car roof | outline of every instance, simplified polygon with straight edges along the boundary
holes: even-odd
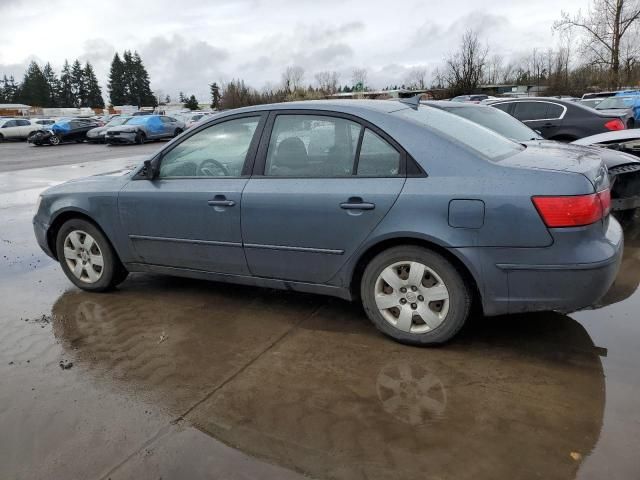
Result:
[[[488,105],[484,104],[467,103],[459,102],[454,102],[442,100],[428,100],[426,101],[421,101],[420,104],[437,107],[446,108],[453,108],[451,109],[460,108],[488,108]]]
[[[231,110],[227,110],[220,113],[239,112],[237,113],[245,112],[269,110],[302,109],[307,110],[321,110],[342,112],[357,111],[361,111],[365,110],[375,112],[389,113],[411,107],[398,102],[364,99],[360,100],[344,99],[346,100],[317,100],[286,102],[258,105]]]

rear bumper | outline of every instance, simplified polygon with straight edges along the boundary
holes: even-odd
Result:
[[[561,232],[554,231],[554,245],[544,248],[522,248],[518,249],[492,248],[460,249],[462,254],[471,261],[477,271],[481,272],[482,280],[479,284],[484,312],[487,316],[514,313],[540,311],[551,311],[570,312],[593,305],[606,293],[614,281],[620,266],[624,244],[622,229],[616,220],[611,217],[607,220],[605,235],[602,235],[602,225],[565,229]]]

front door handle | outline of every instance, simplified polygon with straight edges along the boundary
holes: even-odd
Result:
[[[348,210],[371,210],[375,208],[375,204],[368,202],[364,202],[362,198],[358,197],[350,197],[346,202],[340,203],[340,208]]]
[[[226,199],[226,196],[222,195],[216,195],[212,200],[208,200],[208,202],[207,202],[209,206],[218,206],[231,207],[235,205],[235,201]]]

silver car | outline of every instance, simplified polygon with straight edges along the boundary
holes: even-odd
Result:
[[[173,117],[162,115],[141,115],[131,117],[125,124],[117,126],[111,127],[106,131],[105,140],[107,144],[142,144],[150,140],[156,140],[175,137],[179,135],[185,130],[185,126],[184,122]]]
[[[132,117],[130,116],[116,116],[103,126],[92,129],[87,132],[87,140],[90,142],[95,142],[104,143],[107,130],[112,127],[123,125]]]

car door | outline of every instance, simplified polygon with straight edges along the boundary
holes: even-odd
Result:
[[[31,130],[31,123],[29,120],[23,119],[19,119],[15,121],[18,128],[18,132],[17,136],[22,139],[26,139],[29,134]]]
[[[258,144],[258,140],[266,115],[254,114],[222,119],[198,129],[178,143],[171,145],[169,149],[160,153],[159,175],[154,180],[133,179],[119,193],[118,207],[121,221],[139,261],[148,264],[230,274],[247,274],[248,270],[242,247],[240,220],[241,194],[248,180],[250,169]]]
[[[12,139],[20,137],[20,127],[18,127],[17,120],[7,120],[3,125],[0,133],[2,133],[3,137],[7,139]]]
[[[557,134],[562,123],[562,119],[566,110],[564,106],[546,101],[530,100],[532,101],[523,101],[515,102],[513,112],[513,116],[524,123],[531,128],[540,132],[544,138],[550,138]]]
[[[251,273],[258,276],[306,282],[323,283],[331,279],[391,208],[404,184],[406,155],[397,144],[377,128],[352,116],[312,111],[276,111],[271,114],[263,136],[253,175],[242,194],[242,231],[246,257]]]

